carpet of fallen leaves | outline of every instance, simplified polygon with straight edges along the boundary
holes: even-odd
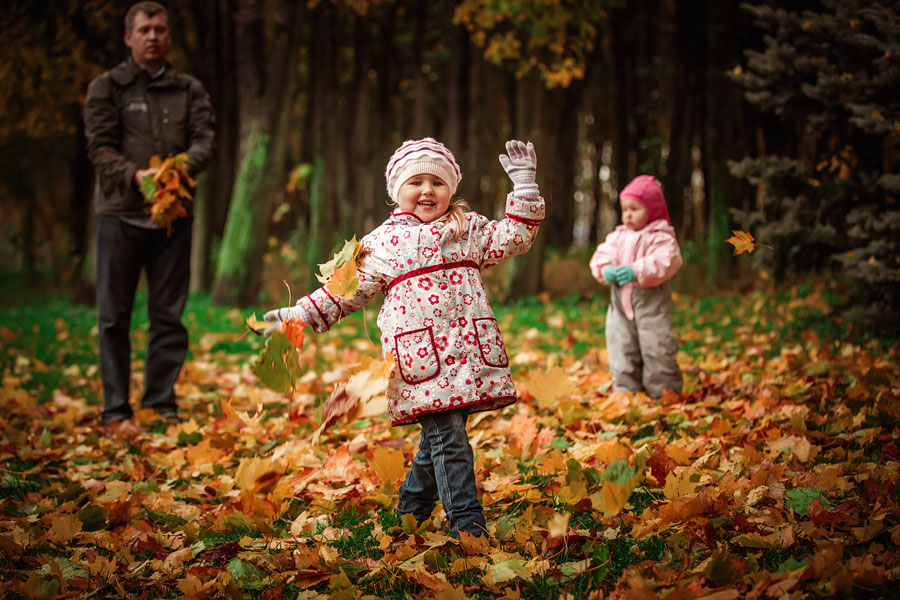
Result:
[[[262,389],[251,372],[252,356],[211,351],[216,341],[235,333],[205,332],[192,339],[193,353],[176,388],[183,408],[180,422],[164,422],[138,412],[142,431],[116,434],[99,426],[97,367],[67,363],[64,347],[70,332],[66,323],[55,323],[60,349],[56,366],[20,354],[2,376],[0,459],[0,597],[365,598],[651,598],[728,600],[737,598],[888,597],[900,574],[900,477],[900,345],[831,336],[815,323],[829,310],[821,292],[794,293],[776,301],[761,292],[707,302],[681,297],[675,304],[686,390],[657,399],[611,392],[603,335],[604,303],[534,303],[499,312],[521,400],[502,412],[478,413],[469,420],[477,474],[491,534],[489,542],[450,539],[440,506],[422,527],[396,517],[397,489],[416,450],[418,427],[390,428],[381,416],[336,424],[315,445],[310,441],[319,424],[316,408],[360,357],[376,355],[359,321],[349,320],[327,335],[308,336],[301,357],[306,374],[291,398]],[[35,372],[55,369],[61,371],[56,386],[41,397],[25,385]],[[5,343],[27,331],[27,323],[0,327]],[[133,395],[141,388],[137,360]]]

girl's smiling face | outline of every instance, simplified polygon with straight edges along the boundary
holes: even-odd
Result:
[[[632,230],[636,231],[641,229],[648,223],[648,215],[647,210],[641,202],[634,198],[630,197],[621,198],[622,219],[622,223]]]
[[[449,208],[451,194],[449,186],[440,178],[430,174],[424,173],[411,177],[405,181],[397,193],[397,200],[400,210],[404,212],[412,213],[422,221],[428,223],[440,218]]]

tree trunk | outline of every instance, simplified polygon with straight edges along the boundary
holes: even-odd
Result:
[[[87,260],[92,246],[92,201],[94,171],[85,151],[86,143],[83,118],[81,108],[76,106],[72,110],[76,113],[73,118],[76,124],[76,133],[73,140],[75,145],[71,160],[73,177],[71,194],[70,227],[72,264],[71,268],[72,278],[70,283],[72,299],[74,303],[95,305],[95,291],[92,276],[93,268],[89,269]]]
[[[264,17],[262,5],[254,0],[241,0],[238,4],[236,36],[240,131],[237,174],[217,268],[213,299],[216,304],[238,303],[246,306],[257,301],[262,259],[275,188],[281,183],[284,158],[287,107],[293,91],[294,65],[298,9],[293,3],[283,0],[271,4],[271,44],[267,54],[264,48]]]
[[[469,110],[468,93],[468,79],[471,60],[470,51],[470,46],[466,32],[461,26],[455,26],[453,30],[450,43],[450,48],[446,90],[447,108],[444,131],[442,135],[445,144],[455,153],[465,155],[467,151],[467,141],[465,124],[468,119]]]
[[[547,93],[537,73],[532,73],[519,81],[516,89],[515,112],[517,119],[514,130],[513,136],[533,141],[538,158],[538,182],[543,198],[552,198],[552,191],[555,181],[554,169],[558,167],[558,157],[554,157],[554,144],[541,126],[541,118],[546,112]],[[536,294],[541,288],[542,282],[543,257],[548,237],[547,225],[550,221],[548,217],[538,234],[530,250],[524,255],[507,260],[509,281],[508,286],[508,299],[516,299]]]
[[[729,235],[729,207],[740,206],[741,184],[729,171],[726,161],[742,156],[738,147],[740,140],[740,91],[727,78],[725,72],[738,57],[740,50],[727,25],[739,17],[737,8],[711,0],[705,3],[707,40],[706,47],[706,87],[704,96],[705,102],[701,147],[706,199],[706,281],[711,285],[724,272],[730,253],[724,241]]]
[[[631,38],[631,13],[623,10],[610,11],[610,62],[613,66],[613,109],[610,114],[613,121],[611,126],[613,145],[613,158],[614,172],[611,181],[613,186],[617,191],[626,185],[635,174],[636,167],[634,114],[636,99],[634,75],[635,66],[634,47],[628,42]]]
[[[671,54],[674,64],[670,123],[669,152],[666,164],[666,175],[663,182],[669,213],[675,228],[684,240],[684,209],[686,192],[689,192],[692,168],[692,153],[695,127],[693,98],[698,88],[696,75],[698,67],[695,40],[702,39],[700,28],[703,24],[697,14],[696,3],[691,0],[675,0],[675,34],[673,40]]]
[[[225,226],[235,175],[238,140],[237,88],[235,79],[234,26],[230,0],[194,0],[193,9],[196,24],[197,42],[192,55],[201,58],[193,64],[194,74],[200,79],[209,93],[216,112],[216,151],[209,167],[200,177],[195,200],[191,266],[191,291],[209,290],[214,274],[211,253],[214,240],[221,239]]]

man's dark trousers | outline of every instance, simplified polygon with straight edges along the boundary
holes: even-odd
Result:
[[[169,234],[165,228],[152,229],[135,226],[112,215],[96,215],[97,249],[97,267],[96,278],[100,365],[104,389],[103,423],[108,423],[132,417],[133,413],[129,400],[130,366],[131,362],[130,325],[135,296],[141,270],[145,268],[147,276],[148,319],[150,324],[146,354],[145,391],[141,404],[142,408],[152,408],[164,416],[175,416],[177,407],[174,392],[174,384],[182,368],[188,350],[188,334],[181,321],[189,290],[192,218],[176,219]]]

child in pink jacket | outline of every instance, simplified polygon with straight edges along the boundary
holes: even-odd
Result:
[[[333,296],[323,287],[297,301],[296,306],[269,311],[264,317],[276,331],[283,321],[297,316],[317,331],[326,331],[341,318],[361,308],[380,292],[386,297],[377,319],[384,353],[393,353],[394,364],[387,391],[389,417],[394,426],[418,422],[422,429],[419,451],[399,492],[398,513],[412,515],[420,522],[429,518],[437,500],[441,500],[453,535],[463,531],[478,536],[486,532],[482,506],[477,496],[473,454],[465,428],[469,413],[501,408],[517,401],[507,354],[482,281],[481,271],[510,257],[526,252],[531,247],[546,210],[535,181],[537,160],[532,143],[510,140],[499,159],[514,186],[506,201],[505,220],[495,221],[467,210],[465,203],[451,200],[461,179],[460,167],[447,147],[431,138],[407,141],[393,153],[385,172],[388,193],[396,208],[383,224],[360,240],[365,253],[358,267],[359,289],[349,300]]]
[[[590,261],[591,272],[597,280],[610,286],[611,298],[606,320],[606,335],[609,365],[612,373],[614,389],[635,392],[645,391],[652,397],[660,397],[666,388],[680,393],[682,386],[682,374],[676,358],[678,344],[672,328],[672,301],[668,282],[680,268],[683,261],[661,187],[654,177],[642,174],[628,184],[619,194],[623,222],[597,247]]]

